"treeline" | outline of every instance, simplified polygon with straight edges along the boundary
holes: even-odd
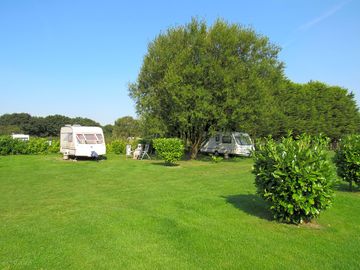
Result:
[[[348,92],[347,89],[337,86],[330,86],[324,83],[316,81],[311,81],[305,84],[299,84],[286,81],[279,91],[275,91],[274,96],[276,103],[274,110],[269,109],[270,113],[274,116],[272,121],[268,123],[271,129],[268,133],[277,139],[283,136],[291,129],[295,136],[305,133],[315,135],[321,134],[325,135],[335,142],[346,135],[360,132],[360,114],[353,94]],[[258,127],[260,137],[267,135],[265,127]]]
[[[140,121],[130,116],[127,116],[119,118],[112,124],[102,126],[97,122],[91,119],[79,117],[72,118],[61,115],[52,115],[44,117],[36,117],[26,113],[14,113],[10,114],[5,114],[0,116],[0,135],[10,135],[13,133],[22,133],[38,137],[58,137],[60,133],[60,128],[68,124],[72,125],[76,124],[84,126],[98,126],[102,127],[107,141],[121,139],[125,140],[129,138],[140,137],[142,133]]]
[[[246,131],[254,137],[262,137],[272,135],[276,140],[287,134],[290,129],[295,136],[305,133],[315,135],[322,133],[335,142],[347,134],[360,133],[360,114],[353,95],[343,88],[336,86],[330,86],[321,82],[312,82],[301,84],[286,81],[274,94],[272,102],[262,110],[255,109],[249,113],[244,112],[240,126],[233,126],[234,130]],[[87,126],[102,126],[97,122],[87,118],[76,117],[72,118],[60,115],[54,115],[43,117],[35,117],[25,113],[13,113],[0,116],[0,135],[9,135],[13,133],[23,133],[39,137],[58,137],[62,126],[69,124],[77,124]],[[102,127],[107,141],[118,140],[126,140],[133,137],[148,137],[161,136],[162,131],[148,119],[135,119],[129,115],[117,119],[113,125],[106,125]],[[256,99],[252,105],[256,107]],[[249,106],[243,108],[249,111]]]
[[[11,114],[5,114],[0,117],[0,135],[9,135],[13,133],[21,133],[28,134],[32,136],[43,137],[58,137],[60,132],[61,127],[67,124],[77,124],[85,126],[100,126],[99,122],[86,118],[79,117],[71,118],[66,116],[58,115],[52,115],[44,117],[40,117],[32,116],[27,113],[15,113]]]
[[[277,140],[287,135],[290,130],[295,138],[301,134],[317,135],[322,134],[330,138],[334,144],[346,135],[360,133],[360,113],[353,94],[346,89],[338,86],[330,86],[325,83],[317,81],[313,81],[303,84],[295,83],[285,79],[272,93],[270,98],[268,104],[256,105],[257,101],[255,95],[251,104],[245,105],[238,111],[237,116],[242,119],[228,129],[248,132],[253,138],[265,137],[270,135]],[[176,132],[172,134],[166,134],[167,130],[158,126],[148,118],[135,119],[130,116],[126,116],[116,120],[113,125],[108,125],[103,128],[109,139],[125,139],[131,137],[142,137],[149,138],[161,136],[177,136]],[[234,103],[240,102],[235,100]]]

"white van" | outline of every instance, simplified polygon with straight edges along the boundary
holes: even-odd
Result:
[[[73,125],[74,126],[68,125],[61,128],[60,135],[60,152],[64,154],[64,159],[68,159],[69,156],[80,157],[97,157],[106,154],[106,147],[104,138],[103,131],[100,127],[96,127]]]
[[[12,138],[15,139],[21,140],[24,141],[29,141],[30,137],[29,135],[21,134],[12,134]]]
[[[254,145],[250,137],[247,133],[234,132],[229,133],[219,133],[214,136],[210,138],[204,143],[200,149],[200,152],[205,153],[210,153],[216,155],[221,154],[225,154],[243,156],[249,156],[254,149]]]

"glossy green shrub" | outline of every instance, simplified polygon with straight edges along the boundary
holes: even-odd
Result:
[[[153,142],[153,146],[155,149],[157,154],[160,158],[164,160],[167,165],[171,165],[178,161],[183,157],[184,151],[184,147],[183,143],[180,139],[176,138],[160,138],[158,139],[154,139]]]
[[[349,135],[341,140],[339,147],[335,154],[334,161],[337,167],[337,172],[339,176],[350,184],[350,189],[352,189],[352,183],[355,182],[360,187],[360,135]]]
[[[257,192],[264,200],[268,202],[275,219],[281,222],[292,223],[298,224],[304,222],[308,222],[313,218],[317,217],[320,213],[331,205],[333,197],[334,169],[327,156],[327,151],[328,139],[321,137],[312,137],[307,135],[303,135],[295,139],[290,137],[282,139],[280,143],[275,142],[273,139],[269,138],[259,145],[254,155],[255,162],[253,172],[256,176],[255,181]]]

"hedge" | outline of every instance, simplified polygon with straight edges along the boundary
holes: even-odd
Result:
[[[49,140],[44,138],[32,138],[28,141],[23,141],[18,139],[14,139],[9,136],[0,136],[0,155],[6,155],[29,154],[41,154],[54,153],[58,153],[60,149],[60,141],[57,139],[51,141],[51,145],[49,144]]]

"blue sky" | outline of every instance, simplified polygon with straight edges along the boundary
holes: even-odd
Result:
[[[272,42],[282,47],[279,58],[286,63],[285,73],[292,81],[302,83],[312,80],[319,80],[329,84],[342,86],[355,93],[356,100],[360,105],[360,1],[313,0],[213,1],[209,0],[179,1],[92,1],[0,0],[0,114],[18,112],[26,112],[38,116],[57,114],[71,116],[89,117],[103,124],[113,123],[117,118],[127,115],[136,116],[134,103],[128,96],[127,84],[136,80],[149,43],[161,32],[172,26],[183,25],[195,17],[206,20],[211,25],[219,16],[231,23],[237,23],[253,27],[258,33],[268,36]]]

